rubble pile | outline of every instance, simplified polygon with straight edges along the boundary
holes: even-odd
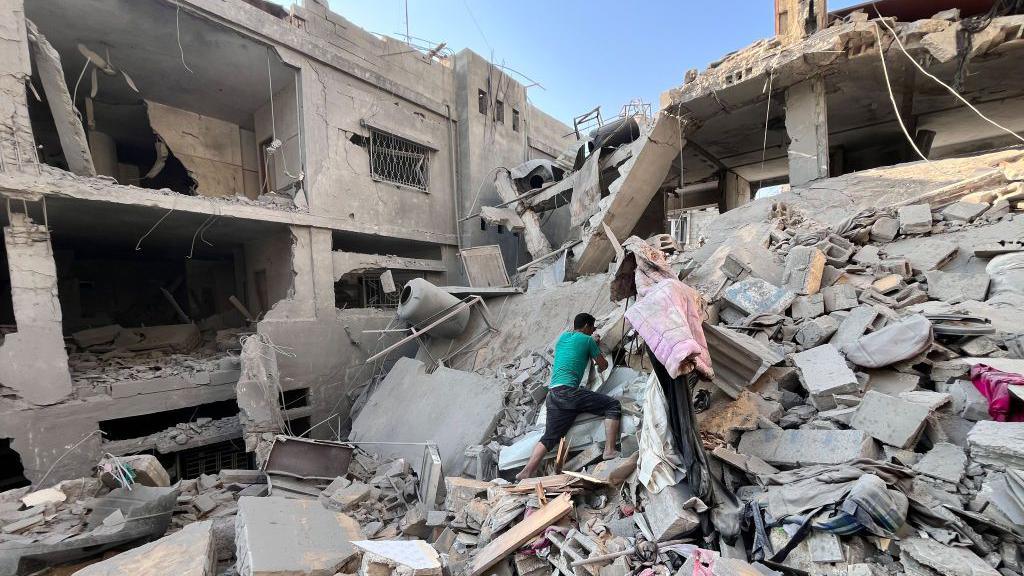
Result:
[[[496,377],[507,382],[507,390],[505,398],[505,406],[495,432],[495,440],[500,444],[507,444],[522,436],[533,423],[546,396],[551,360],[549,356],[531,353],[515,362],[503,365],[496,372]]]

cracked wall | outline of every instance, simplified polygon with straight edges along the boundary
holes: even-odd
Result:
[[[19,0],[6,0],[0,14],[0,171],[6,171],[30,162],[35,155],[34,140],[29,119],[26,95],[26,83],[31,74],[23,1]]]
[[[11,224],[3,229],[11,282],[11,292],[17,331],[6,336],[0,348],[0,384],[11,389],[28,402],[40,405],[55,404],[71,394],[71,381],[67,356],[63,342],[61,309],[58,295],[56,267],[46,227],[36,224],[25,214],[11,213]]]

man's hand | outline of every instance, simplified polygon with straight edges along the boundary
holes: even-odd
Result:
[[[599,334],[595,333],[591,335],[591,336],[596,343],[599,344],[601,343],[601,337]]]

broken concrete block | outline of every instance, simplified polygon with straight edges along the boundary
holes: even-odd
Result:
[[[445,499],[444,506],[447,511],[458,514],[470,501],[487,493],[488,488],[493,485],[487,482],[460,477],[449,476],[445,478]]]
[[[899,275],[905,279],[910,278],[913,274],[913,270],[909,261],[905,258],[887,258],[878,263],[877,268],[879,272]]]
[[[930,205],[926,204],[917,204],[900,207],[898,210],[899,226],[900,233],[905,234],[920,234],[930,232],[932,225],[932,216]]]
[[[656,542],[668,540],[687,534],[692,531],[700,525],[700,520],[698,514],[707,510],[707,506],[693,495],[685,482],[670,486],[657,493],[650,493],[644,509],[644,514],[651,528]]]
[[[931,238],[924,242],[919,242],[903,255],[910,263],[915,272],[926,272],[930,270],[939,269],[951,261],[957,254],[958,246],[950,242]]]
[[[760,458],[756,456],[738,453],[730,446],[717,446],[712,453],[712,454],[721,460],[743,471],[756,475],[768,475],[778,473],[778,469],[770,465]]]
[[[827,344],[794,354],[790,357],[800,372],[800,381],[810,396],[809,400],[820,410],[826,410],[836,407],[833,394],[856,391],[860,388],[857,378],[835,346]]]
[[[960,482],[964,475],[967,462],[967,458],[962,448],[954,444],[943,442],[938,443],[913,466],[914,470],[927,476],[955,484]]]
[[[902,539],[900,543],[900,561],[908,575],[924,576],[1000,576],[1000,573],[967,548],[947,546],[931,539],[913,537]]]
[[[400,574],[404,576],[440,576],[442,572],[440,557],[435,549],[429,544],[422,540],[359,540],[351,543],[364,552],[358,574],[365,576],[386,576],[392,574]]]
[[[766,313],[773,314],[782,314],[790,305],[795,297],[791,291],[771,284],[760,278],[749,277],[728,287],[724,292],[723,297],[728,304],[747,315]]]
[[[804,322],[800,329],[795,336],[795,341],[805,348],[812,348],[827,343],[829,339],[836,331],[840,322],[831,316],[821,316]]]
[[[443,366],[428,375],[424,362],[404,357],[398,360],[352,423],[351,440],[408,442],[410,438],[427,439],[436,443],[441,455],[443,470],[460,471],[464,469],[465,447],[487,442],[504,408],[505,388],[503,382],[471,372],[452,369]],[[423,453],[423,446],[391,444],[378,446],[375,450],[383,457],[404,458],[411,462],[419,462]],[[452,426],[451,421],[459,421],[459,426]]]
[[[371,487],[361,482],[355,481],[349,485],[335,491],[329,498],[327,504],[332,510],[346,511],[371,498]]]
[[[791,306],[790,316],[796,320],[808,320],[822,315],[826,311],[822,294],[820,292],[815,294],[796,297]]]
[[[967,435],[967,440],[972,460],[984,464],[990,464],[1019,469],[1024,468],[1024,422],[1012,422],[978,421],[970,430]]]
[[[67,495],[62,491],[56,488],[47,488],[29,493],[21,497],[21,503],[28,508],[32,508],[38,506],[56,505],[67,500]]]
[[[877,219],[873,224],[870,231],[870,239],[874,242],[890,242],[895,238],[899,231],[900,224],[897,219],[888,216],[884,216]]]
[[[217,573],[215,552],[211,521],[190,523],[179,531],[172,534],[88,566],[74,573],[77,576],[122,576],[128,574],[154,576],[212,576]]]
[[[256,498],[244,497],[239,499],[236,521],[236,570],[242,576],[275,576],[285,574],[298,574],[312,576],[331,576],[345,567],[358,554],[351,541],[364,539],[359,524],[347,515],[326,510],[318,501],[268,497]]]
[[[815,247],[822,251],[825,256],[827,264],[837,267],[844,267],[854,253],[854,244],[842,236],[830,234],[827,238],[818,243]]]
[[[913,391],[903,392],[897,395],[901,399],[925,406],[930,410],[934,411],[951,402],[951,396],[947,393],[942,393],[929,390],[915,390]]]
[[[849,344],[853,343],[865,333],[875,320],[879,314],[872,306],[862,305],[854,308],[850,311],[846,318],[842,320],[830,341],[832,345],[840,349]]]
[[[904,286],[903,277],[897,274],[888,274],[872,282],[871,288],[882,294],[887,294],[899,289],[903,284]]]
[[[810,295],[818,292],[822,282],[822,277],[826,260],[825,254],[815,247],[805,246],[796,246],[791,249],[787,256],[785,269],[783,275],[783,285],[794,293],[800,295]]]
[[[157,487],[166,487],[170,485],[170,477],[166,470],[155,456],[148,454],[129,455],[115,458],[117,459],[105,458],[99,462],[98,468],[101,470],[100,479],[108,488],[115,488],[121,486],[113,474],[114,469],[117,464],[128,467],[133,475],[133,481],[146,486]]]
[[[990,420],[988,399],[968,380],[957,380],[950,386],[948,391],[952,399],[952,409],[955,414],[959,414],[965,419],[973,421]]]
[[[943,219],[949,221],[954,221],[971,222],[983,213],[989,208],[989,204],[985,203],[975,203],[962,200],[945,207],[940,213]]]
[[[872,244],[868,244],[861,247],[852,257],[854,263],[864,266],[869,266],[877,264],[881,261],[879,247]]]
[[[852,285],[846,284],[840,284],[823,288],[822,293],[826,312],[832,312],[840,310],[848,310],[854,308],[858,305],[858,300],[856,290]]]
[[[902,448],[910,448],[915,444],[931,411],[926,406],[890,396],[874,391],[867,391],[850,423],[851,427],[865,432],[883,443]]]
[[[987,295],[990,283],[990,276],[985,273],[974,274],[970,273],[963,273],[945,272],[937,270],[925,271],[928,296],[933,299],[942,300],[951,304],[955,304],[969,300],[984,301]]]
[[[812,430],[804,429],[782,430],[771,430],[759,429],[746,432],[742,435],[738,448],[740,454],[758,457],[772,465],[789,467],[816,464],[834,465],[858,458],[873,458],[877,456],[875,445],[871,437],[859,430]]]

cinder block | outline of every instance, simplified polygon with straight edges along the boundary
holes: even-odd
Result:
[[[931,209],[929,204],[917,204],[900,207],[898,210],[899,224],[899,229],[902,234],[920,234],[930,232],[932,225],[932,216]]]
[[[783,276],[783,284],[793,292],[800,295],[808,295],[817,293],[820,287],[826,260],[825,254],[816,247],[806,246],[797,246],[792,248],[787,256],[785,270]]]

